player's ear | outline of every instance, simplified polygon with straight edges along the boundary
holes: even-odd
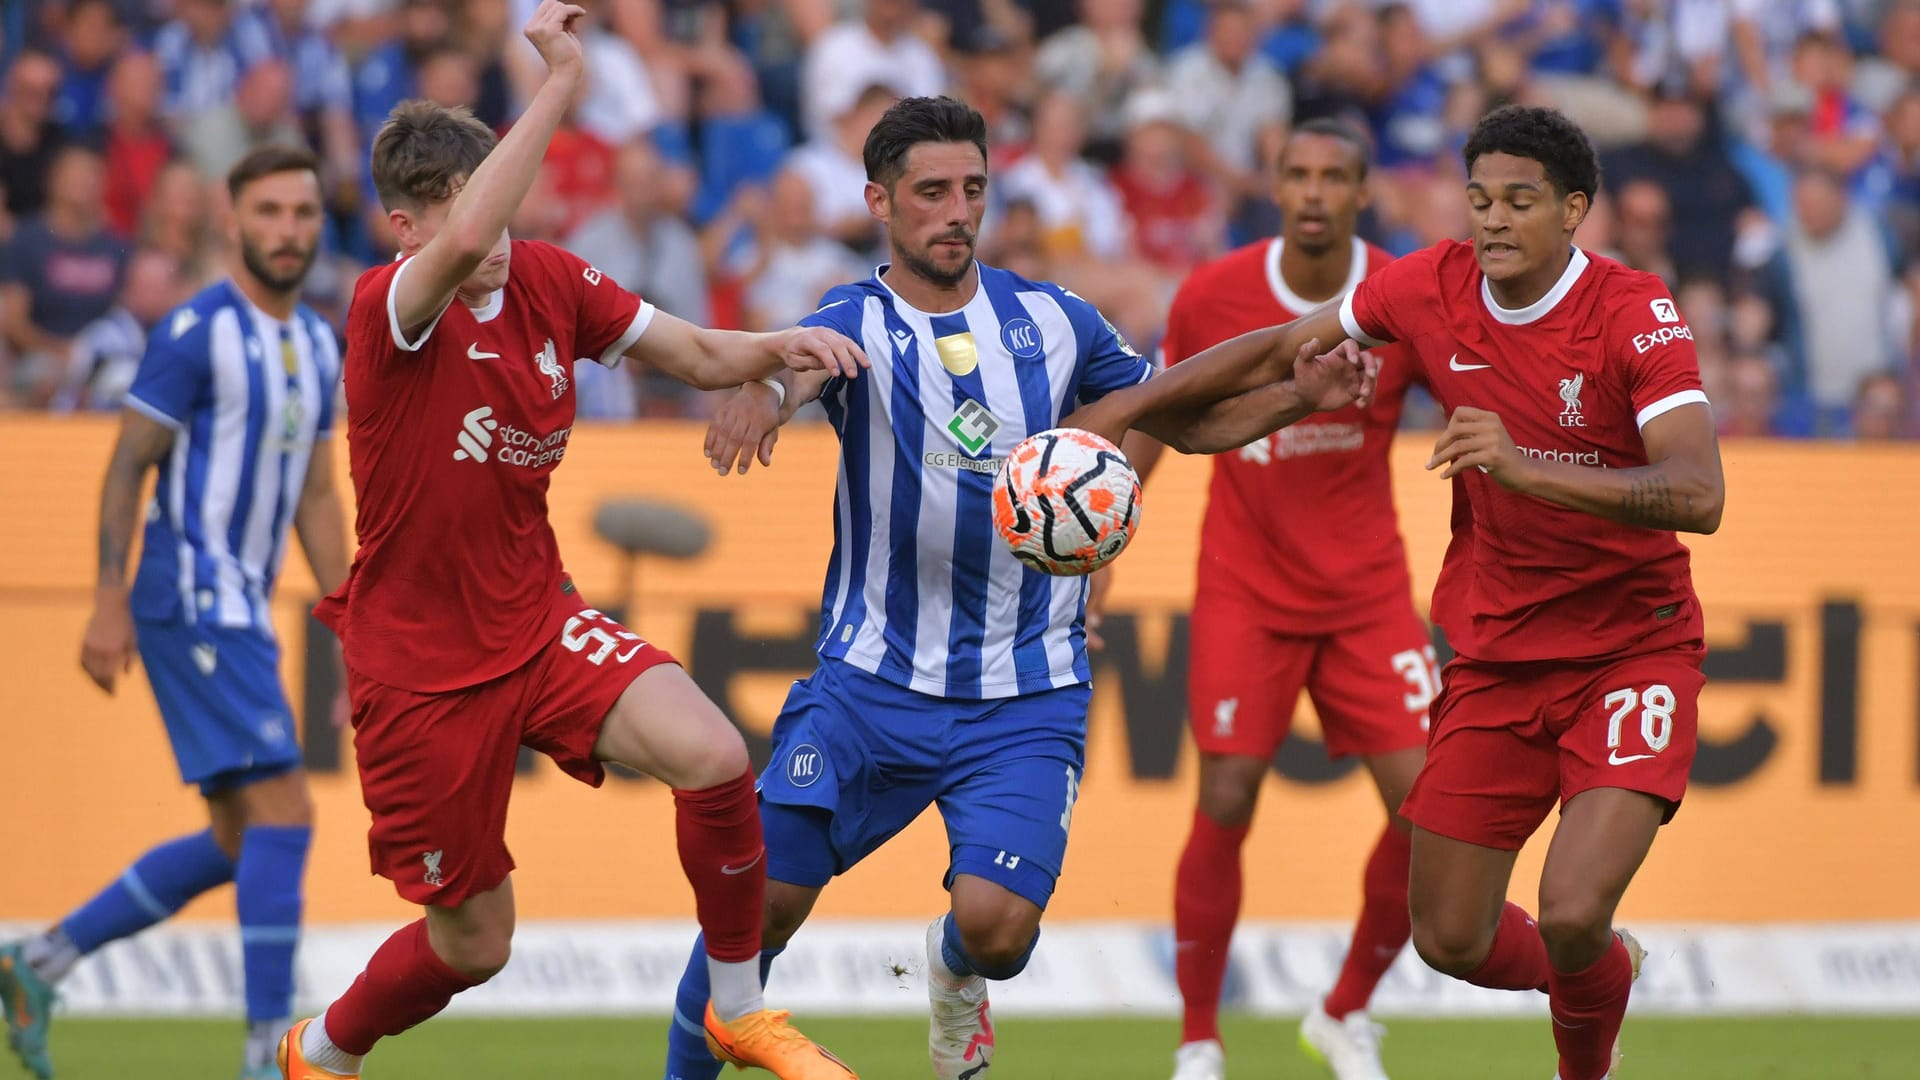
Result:
[[[887,188],[876,182],[870,180],[865,183],[864,193],[865,199],[871,216],[884,223],[890,217],[890,196]]]
[[[1576,191],[1569,194],[1563,202],[1564,217],[1563,228],[1568,233],[1576,232],[1591,209],[1591,197],[1585,193]]]
[[[404,209],[396,208],[388,210],[387,216],[390,229],[403,248],[411,246],[414,234],[415,224],[411,213]]]

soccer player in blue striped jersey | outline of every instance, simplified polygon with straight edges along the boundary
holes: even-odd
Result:
[[[230,277],[206,288],[155,326],[129,392],[102,493],[96,604],[82,644],[81,666],[109,694],[139,652],[185,782],[197,784],[207,803],[211,827],[153,847],[99,894],[33,939],[0,947],[0,991],[12,1048],[41,1080],[52,1076],[46,1031],[54,987],[82,957],[166,918],[199,894],[232,881],[240,923],[248,1025],[241,1080],[276,1078],[275,1041],[289,1024],[311,811],[291,709],[278,677],[279,650],[270,618],[272,592],[293,526],[323,592],[337,587],[348,570],[344,518],[334,485],[330,438],[342,364],[332,331],[297,295],[317,251],[322,214],[316,161],[304,148],[264,147],[245,156],[227,177],[234,208],[231,239],[239,257]],[[159,477],[131,590],[125,575],[144,480],[157,467]]]
[[[1147,381],[1155,371],[1091,305],[1062,287],[979,264],[972,256],[988,184],[984,121],[976,111],[949,98],[913,98],[898,103],[874,126],[865,146],[867,206],[887,228],[892,261],[867,280],[830,290],[803,324],[832,327],[860,344],[875,363],[862,380],[777,376],[730,398],[708,432],[707,455],[724,475],[743,451],[769,464],[778,427],[805,401],[820,400],[842,443],[834,545],[824,585],[817,671],[794,686],[774,727],[774,750],[759,789],[769,863],[763,968],[795,933],[826,884],[889,840],[929,806],[937,804],[948,829],[950,908],[927,933],[931,1059],[941,1080],[985,1077],[995,1050],[987,983],[1014,977],[1026,966],[1060,872],[1083,769],[1090,674],[1084,639],[1085,579],[1047,576],[1018,563],[993,531],[989,491],[1000,462],[1025,436],[1055,427],[1081,404]],[[668,1080],[713,1080],[719,1069],[701,1041],[706,969],[697,946],[678,995],[665,1074]],[[1150,430],[1189,452],[1226,448],[1206,442],[1219,417],[1200,411],[1154,422]],[[1347,403],[1344,385],[1325,387],[1328,408]]]

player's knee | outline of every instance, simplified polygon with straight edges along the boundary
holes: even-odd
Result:
[[[1494,928],[1462,922],[1416,916],[1413,921],[1411,939],[1417,953],[1430,968],[1456,978],[1463,978],[1481,966],[1492,947]]]
[[[435,938],[432,944],[435,952],[447,966],[477,982],[487,981],[505,967],[511,955],[511,932],[489,931],[449,934]]]
[[[991,919],[983,918],[965,919],[956,914],[957,926],[967,959],[977,973],[991,980],[1011,979],[1025,969],[1038,937],[1038,929],[1018,917]]]
[[[1543,887],[1538,918],[1539,930],[1551,958],[1556,959],[1556,966],[1563,966],[1562,962],[1571,959],[1576,966],[1585,966],[1578,961],[1591,954],[1596,956],[1605,946],[1612,932],[1613,906],[1599,896],[1575,890],[1553,892]]]
[[[1266,761],[1249,757],[1223,756],[1207,760],[1203,765],[1199,803],[1201,812],[1217,824],[1230,828],[1244,827],[1251,822],[1266,769]]]
[[[812,896],[793,896],[786,890],[774,887],[778,884],[770,881],[763,912],[762,946],[766,949],[783,948],[792,938],[804,922],[812,907]]]

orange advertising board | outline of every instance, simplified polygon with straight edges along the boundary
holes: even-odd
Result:
[[[1673,921],[1912,919],[1920,908],[1920,505],[1920,449],[1735,442],[1724,447],[1730,499],[1721,533],[1691,541],[1712,647],[1694,788],[1625,903],[1627,917]],[[0,702],[5,702],[0,811],[9,823],[10,881],[0,893],[0,921],[60,914],[159,838],[198,827],[200,802],[179,783],[144,680],[136,676],[111,700],[88,685],[75,662],[90,599],[98,485],[114,432],[111,422],[7,417],[0,428]],[[743,728],[759,753],[789,682],[809,669],[820,578],[831,541],[832,433],[799,428],[782,439],[774,469],[721,480],[702,466],[698,425],[578,428],[551,496],[565,560],[587,597],[610,610],[632,605],[634,627],[674,651]],[[1183,731],[1185,625],[1207,462],[1170,457],[1147,490],[1141,534],[1120,564],[1109,650],[1098,660],[1087,773],[1054,916],[1073,919],[1164,919],[1170,911],[1171,874],[1191,816],[1194,762]],[[530,919],[686,917],[693,909],[674,854],[670,799],[655,781],[618,777],[591,791],[539,760],[518,781],[509,828],[521,914]],[[1248,850],[1246,915],[1259,919],[1340,919],[1356,907],[1361,863],[1382,820],[1371,786],[1349,763],[1327,763],[1308,714],[1268,788]],[[309,876],[308,918],[321,922],[397,919],[406,909],[366,868],[363,811],[346,738],[304,707],[308,680],[310,574],[293,558],[276,604],[290,690],[302,719],[320,821]],[[821,915],[918,918],[937,908],[946,845],[937,818],[927,817],[828,892]],[[704,517],[713,529],[709,551],[690,562],[641,561],[633,598],[623,597],[621,557],[590,525],[604,499],[639,495],[676,502]],[[1431,441],[1408,435],[1395,448],[1397,496],[1422,607],[1446,539],[1448,486],[1420,469]],[[1530,897],[1544,843],[1538,839],[1523,857],[1514,891]],[[224,916],[231,900],[203,900],[189,914]]]

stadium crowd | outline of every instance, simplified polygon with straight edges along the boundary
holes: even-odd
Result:
[[[1377,149],[1363,236],[1399,253],[1468,231],[1458,151],[1474,119],[1504,101],[1555,105],[1580,122],[1603,152],[1604,191],[1578,242],[1667,279],[1697,340],[1702,374],[1724,434],[1882,439],[1920,434],[1920,0],[730,0],[586,0],[591,79],[512,227],[517,236],[559,241],[665,309],[697,323],[765,330],[792,324],[829,285],[865,275],[884,247],[862,200],[865,132],[896,96],[948,92],[989,118],[996,181],[979,251],[984,261],[1066,284],[1104,309],[1137,344],[1157,341],[1176,285],[1199,262],[1277,229],[1268,172],[1289,123],[1342,116],[1371,133]],[[367,173],[367,146],[390,107],[411,96],[465,106],[503,130],[542,70],[519,34],[533,0],[26,0],[5,5],[0,36],[0,407],[64,411],[116,409],[152,325],[196,287],[224,273],[223,173],[253,145],[305,140],[325,162],[329,226],[307,299],[341,326],[355,275],[396,248]],[[579,364],[582,415],[601,418],[703,414],[707,395]],[[1409,410],[1409,425],[1436,426],[1432,408]]]

